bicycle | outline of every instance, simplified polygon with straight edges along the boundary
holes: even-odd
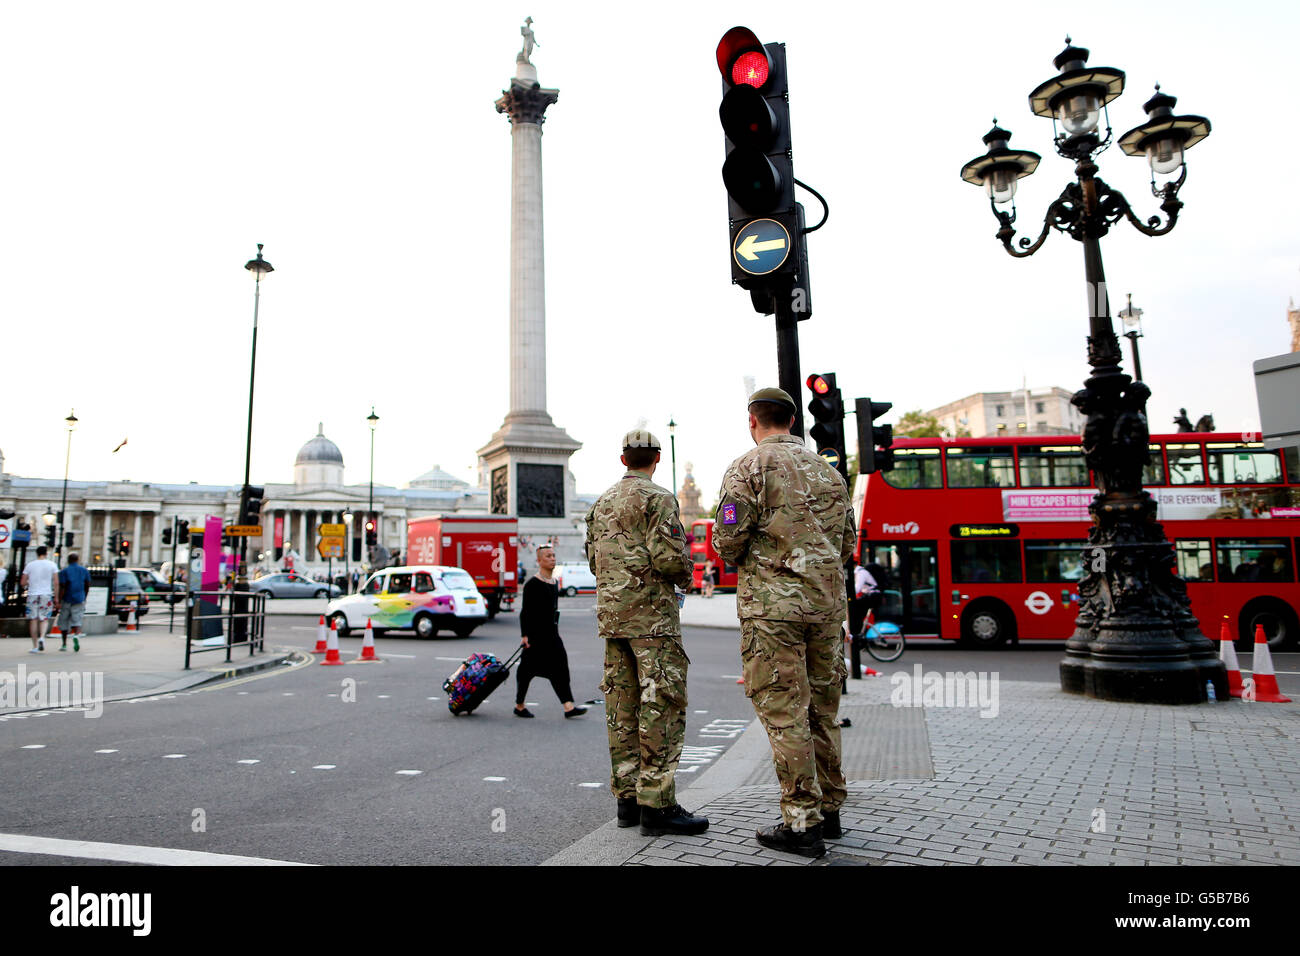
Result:
[[[901,628],[893,622],[884,622],[868,623],[864,621],[863,631],[854,637],[854,641],[867,650],[868,654],[876,661],[886,663],[894,661],[901,657],[905,650],[906,640]]]

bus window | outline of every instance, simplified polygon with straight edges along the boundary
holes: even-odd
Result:
[[[1166,484],[1164,466],[1164,462],[1161,445],[1153,442],[1149,447],[1149,458],[1143,469],[1142,483],[1144,487],[1161,486]]]
[[[1198,485],[1206,483],[1201,455],[1201,446],[1197,444],[1169,444],[1167,448],[1171,485]]]
[[[1207,539],[1182,539],[1175,542],[1178,575],[1186,582],[1202,581],[1213,581],[1214,577],[1211,549],[1211,542]]]
[[[965,583],[1016,583],[1022,580],[1019,541],[965,540],[951,542],[951,554],[953,581]]]
[[[1300,485],[1300,448],[1293,446],[1289,446],[1283,449],[1283,455],[1285,459],[1288,479],[1288,483],[1294,485]]]
[[[1020,484],[1024,487],[1086,487],[1089,482],[1089,474],[1081,446],[1022,446],[1019,453],[1020,467]]]
[[[1276,451],[1265,450],[1259,445],[1212,443],[1206,446],[1210,484],[1282,483],[1281,459]]]
[[[1084,575],[1083,550],[1089,543],[1085,540],[1025,540],[1025,569],[1027,581],[1038,583],[1059,583],[1080,581]]]
[[[949,448],[947,452],[947,484],[953,488],[1000,487],[1015,487],[1015,472],[1011,446],[993,447],[963,447]]]
[[[887,483],[896,488],[904,489],[923,488],[942,488],[942,483],[939,448],[894,448],[894,467],[892,471],[881,473]]]
[[[1294,580],[1289,543],[1286,539],[1217,539],[1216,544],[1219,582],[1289,582]]]

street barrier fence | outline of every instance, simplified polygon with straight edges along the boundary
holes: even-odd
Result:
[[[225,650],[225,662],[231,662],[234,647],[248,646],[250,657],[264,649],[266,595],[247,591],[220,590],[216,591],[193,591],[186,594],[185,621],[185,669],[190,669],[192,654]]]

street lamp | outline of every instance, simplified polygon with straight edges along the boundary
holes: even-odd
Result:
[[[1133,360],[1134,376],[1137,381],[1142,381],[1139,350],[1137,339],[1143,336],[1141,323],[1142,309],[1134,308],[1131,301],[1131,292],[1127,296],[1127,306],[1117,314],[1127,330],[1124,335],[1130,341]]]
[[[352,525],[354,514],[349,510],[344,512],[342,518],[346,528],[345,541],[345,585],[347,589],[346,593],[351,593],[351,583],[349,568],[350,551],[352,550]]]
[[[676,461],[675,456],[675,432],[676,424],[671,415],[668,425],[668,429],[670,436],[670,441],[672,465],[672,480],[674,497],[677,493]]]
[[[999,225],[995,236],[1016,259],[1034,255],[1054,228],[1083,244],[1090,317],[1087,358],[1093,372],[1072,401],[1084,415],[1083,449],[1099,490],[1089,508],[1093,520],[1083,558],[1076,627],[1059,670],[1063,690],[1102,699],[1157,703],[1193,703],[1205,700],[1208,680],[1220,696],[1227,692],[1226,673],[1192,613],[1185,583],[1177,574],[1174,551],[1155,519],[1156,503],[1142,487],[1142,472],[1148,458],[1147,386],[1122,372],[1120,347],[1110,319],[1099,240],[1122,218],[1146,235],[1161,236],[1173,230],[1183,204],[1176,196],[1186,177],[1185,150],[1210,134],[1210,122],[1202,116],[1174,116],[1175,98],[1158,91],[1144,106],[1149,120],[1119,138],[1120,147],[1129,155],[1146,155],[1152,171],[1152,190],[1165,216],[1139,220],[1125,197],[1097,177],[1096,156],[1112,142],[1107,105],[1123,92],[1125,73],[1112,68],[1087,66],[1089,50],[1072,46],[1067,36],[1067,47],[1053,62],[1060,73],[1036,87],[1029,97],[1032,113],[1053,119],[1056,152],[1074,163],[1076,177],[1049,207],[1039,237],[1015,241],[1015,184],[1038,166],[1039,155],[1008,148],[1011,133],[996,126],[983,138],[988,151],[962,167],[962,179],[985,188]],[[1179,175],[1157,187],[1156,176]],[[1098,131],[1103,114],[1107,117],[1104,138]]]
[[[249,396],[246,441],[245,468],[241,501],[247,496],[250,483],[251,445],[257,337],[261,278],[274,270],[271,264],[262,257],[263,244],[259,243],[256,258],[248,261],[244,267],[255,276],[255,293],[250,368]],[[248,585],[245,566],[247,554],[247,537],[241,537],[239,567],[235,586],[235,590],[247,590]]]
[[[371,431],[370,454],[369,496],[367,521],[374,521],[373,492],[374,450],[375,431],[379,418],[372,407],[371,412],[366,420]],[[367,540],[367,560],[369,564],[373,564],[373,554]],[[378,539],[378,525],[376,521],[376,542]]]
[[[64,526],[66,511],[67,491],[70,461],[70,449],[72,434],[76,429],[78,420],[75,416],[74,410],[70,410],[70,414],[65,419],[65,423],[68,434],[67,439],[67,448],[65,458],[65,474],[63,484],[61,507],[58,516],[59,525],[56,543],[56,564],[62,567],[62,553],[64,546],[65,533]]]

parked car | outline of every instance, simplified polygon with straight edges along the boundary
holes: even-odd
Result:
[[[342,636],[364,628],[369,619],[375,632],[386,630],[413,630],[418,637],[429,638],[444,630],[465,638],[488,618],[487,602],[468,573],[457,567],[427,565],[386,568],[374,572],[365,582],[360,592],[331,602],[327,607],[327,615]]]
[[[126,570],[134,575],[143,589],[149,593],[161,592],[168,595],[166,599],[168,603],[173,603],[178,599],[172,596],[170,592],[184,592],[184,583],[178,582],[174,585],[166,579],[163,575],[151,568],[127,568]]]
[[[296,572],[283,572],[264,576],[250,583],[250,591],[266,594],[268,598],[321,598],[326,597],[335,598],[341,596],[343,592],[339,587],[312,580]]]
[[[130,611],[134,609],[138,619],[148,612],[150,600],[138,578],[131,570],[118,568],[115,572],[112,594],[112,601],[108,613],[116,613],[121,623],[127,623]]]
[[[579,592],[594,593],[597,584],[596,579],[587,565],[579,564],[563,565],[557,567],[555,573],[560,594],[569,597],[576,596]]]

